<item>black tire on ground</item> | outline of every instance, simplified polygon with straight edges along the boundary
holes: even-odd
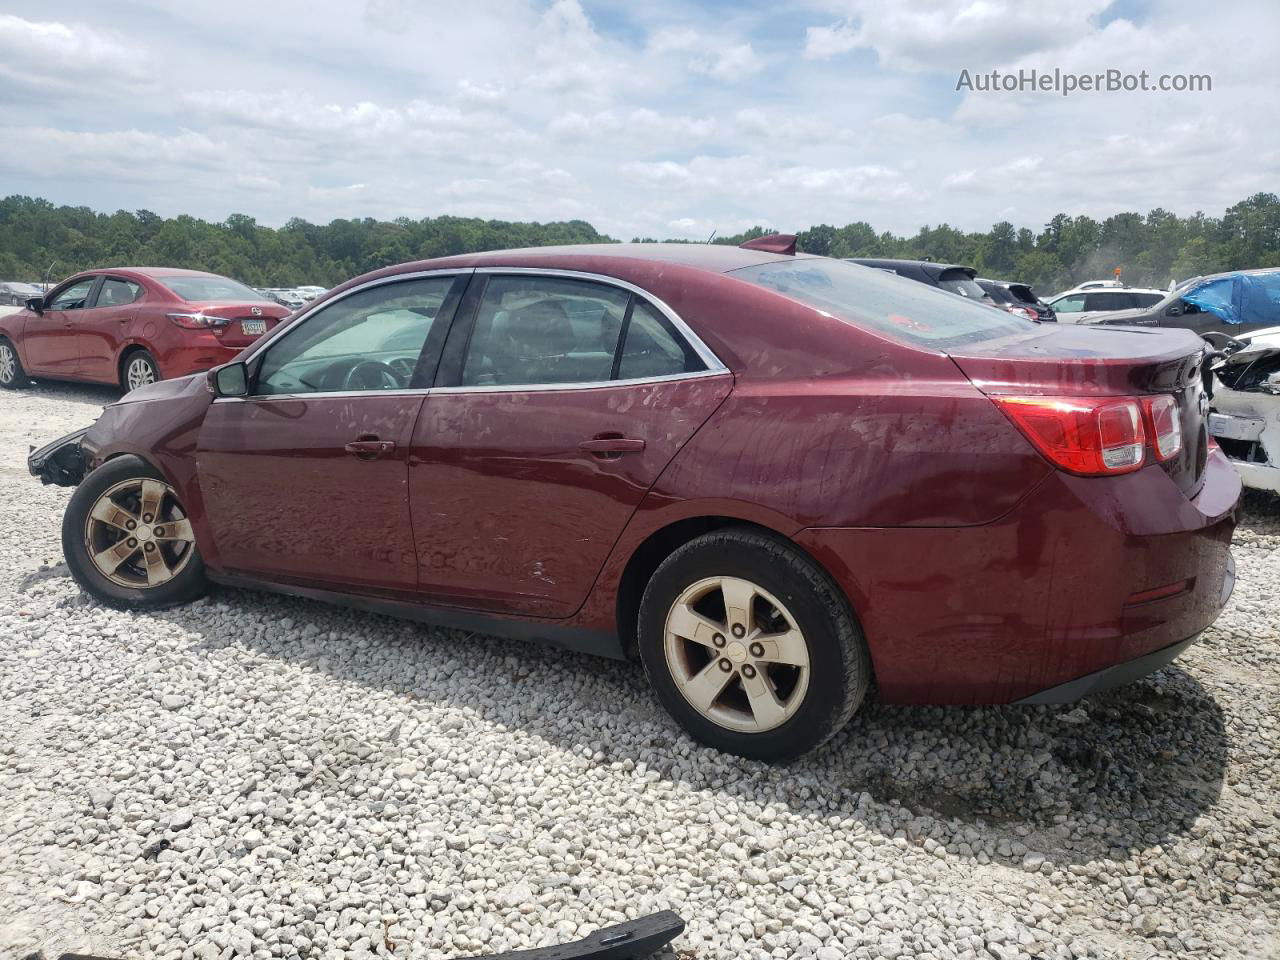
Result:
[[[144,365],[149,368],[150,376],[146,383],[157,382],[162,379],[157,363],[150,353],[145,350],[136,350],[125,356],[121,364],[120,375],[120,386],[125,393],[145,384],[140,382],[131,384],[131,373],[137,365]]]
[[[117,485],[135,479],[149,479],[167,483],[162,473],[139,457],[128,455],[111,459],[87,475],[75,491],[64,514],[62,526],[62,541],[65,558],[72,576],[85,591],[104,604],[120,609],[152,609],[187,603],[202,596],[209,590],[202,560],[194,543],[190,544],[191,556],[171,579],[153,586],[129,587],[112,581],[99,570],[92,560],[86,534],[89,515],[103,495]]]
[[[664,708],[696,739],[719,750],[762,761],[781,762],[795,758],[825,743],[845,725],[865,697],[872,671],[865,640],[845,597],[817,564],[784,539],[752,528],[738,527],[711,532],[680,546],[660,565],[648,583],[641,602],[637,635],[639,652],[649,678]],[[804,636],[810,663],[808,685],[794,713],[779,726],[754,733],[729,729],[700,712],[683,695],[665,655],[667,613],[686,589],[705,579],[717,577],[741,578],[758,585],[783,604]]]
[[[19,388],[28,385],[30,381],[22,367],[16,348],[7,338],[0,337],[0,388],[11,389]]]

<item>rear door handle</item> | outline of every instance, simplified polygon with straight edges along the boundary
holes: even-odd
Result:
[[[364,460],[374,460],[394,450],[396,446],[395,441],[387,441],[366,438],[347,443],[344,447],[345,452],[352,454]]]
[[[641,452],[645,449],[645,440],[632,438],[618,437],[603,437],[581,442],[578,448],[597,456],[620,455],[618,454]]]

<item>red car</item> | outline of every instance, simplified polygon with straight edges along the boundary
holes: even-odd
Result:
[[[841,729],[874,679],[885,702],[946,704],[1063,702],[1130,680],[1168,663],[1217,618],[1235,582],[1229,547],[1241,485],[1225,456],[1206,438],[1201,340],[1190,332],[1044,326],[878,270],[802,254],[776,236],[742,248],[702,245],[602,245],[466,255],[387,268],[344,284],[211,374],[143,387],[108,408],[92,428],[31,454],[31,472],[55,482],[80,483],[65,514],[63,544],[71,572],[87,591],[107,604],[139,609],[194,599],[212,582],[276,591],[643,662],[662,703],[693,736],[728,751],[773,761],[801,754]]]
[[[42,298],[31,298],[24,310],[0,317],[0,387],[13,388],[25,385],[29,377],[118,384],[126,390],[199,371],[227,362],[291,312],[232,279],[213,274],[174,268],[115,268],[76,274]]]

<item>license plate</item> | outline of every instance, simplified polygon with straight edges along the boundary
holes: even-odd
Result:
[[[1259,440],[1265,424],[1264,420],[1231,416],[1215,413],[1211,413],[1208,418],[1208,432],[1215,437],[1237,440],[1250,441]]]
[[[266,333],[266,320],[246,320],[241,320],[241,325],[242,333],[246,335],[261,335]]]

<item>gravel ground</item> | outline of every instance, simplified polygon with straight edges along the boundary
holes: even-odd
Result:
[[[1124,691],[1069,708],[865,708],[827,750],[787,769],[764,767],[695,746],[658,710],[638,668],[247,592],[225,591],[193,607],[144,616],[114,612],[85,601],[62,566],[57,529],[68,491],[41,487],[25,474],[26,446],[87,423],[111,393],[52,384],[0,397],[0,951],[16,958],[71,949],[121,957],[449,957],[548,944],[663,907],[679,910],[690,926],[676,947],[687,958],[1280,957],[1280,596],[1280,504],[1251,498],[1234,547],[1240,575],[1234,601],[1216,626],[1173,667]]]

